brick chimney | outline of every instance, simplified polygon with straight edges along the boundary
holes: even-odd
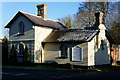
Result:
[[[37,16],[41,16],[43,19],[47,19],[47,7],[49,7],[45,4],[40,4],[36,6],[38,10],[37,15]]]
[[[103,16],[104,14],[102,12],[99,12],[95,13],[95,15],[96,21],[94,27],[96,29],[98,29],[98,26],[101,24],[103,24]]]

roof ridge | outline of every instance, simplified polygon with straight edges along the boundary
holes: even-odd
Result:
[[[35,15],[24,12],[20,12],[26,16],[27,15],[28,15],[38,18],[46,22],[47,26],[52,27],[54,26],[52,25],[47,21],[50,21],[54,23],[59,24],[57,22],[49,19],[46,20],[44,19],[40,16]],[[56,28],[57,28],[57,27],[56,26]]]
[[[29,19],[34,25],[47,27],[57,29],[64,29],[64,26],[59,24],[56,22],[52,20],[45,20],[40,16],[39,16],[32,14],[21,11],[17,11],[19,12],[13,17],[13,19],[4,27],[9,28],[12,23],[21,15],[22,15]]]
[[[21,13],[33,16],[37,17],[42,19],[42,18],[43,17],[39,16],[32,14],[21,11],[18,11]],[[43,20],[44,20],[45,19],[43,19]]]
[[[45,19],[47,20],[55,22],[57,22],[57,21],[50,19]]]
[[[30,15],[40,18],[44,20],[41,16],[39,16],[32,14],[22,11],[18,11],[21,13]],[[50,21],[57,22],[57,21],[50,19],[45,19],[45,21],[49,20]]]
[[[78,30],[89,31],[99,31],[97,30],[92,30],[80,29],[65,29],[61,30],[58,31],[60,31],[71,30]]]
[[[54,33],[55,32],[76,32],[74,31],[79,32],[93,32],[91,33],[96,32],[100,31],[98,30],[91,30],[79,29],[63,29],[61,30],[55,30],[51,31]]]

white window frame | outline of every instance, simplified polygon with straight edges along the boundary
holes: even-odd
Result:
[[[70,60],[75,61],[81,62],[82,60],[83,62],[83,48],[80,46],[74,46],[72,49],[72,59]],[[81,48],[81,53],[79,53],[80,55],[80,59],[78,60],[73,59],[74,57],[73,58],[74,48],[77,47]]]

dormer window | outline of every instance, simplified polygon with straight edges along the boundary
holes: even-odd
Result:
[[[24,34],[24,23],[21,21],[19,24],[19,34]]]

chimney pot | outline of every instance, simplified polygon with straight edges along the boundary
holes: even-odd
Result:
[[[40,4],[36,6],[38,10],[37,15],[37,16],[41,16],[43,19],[47,19],[47,7],[49,7],[45,4]]]
[[[105,15],[101,12],[97,12],[96,14],[95,12],[96,22],[98,22],[99,24],[103,24],[103,15]]]
[[[95,13],[96,22],[95,23],[94,28],[97,28],[98,30],[98,26],[101,24],[103,24],[103,15],[105,15],[101,12],[96,12],[98,13]]]

